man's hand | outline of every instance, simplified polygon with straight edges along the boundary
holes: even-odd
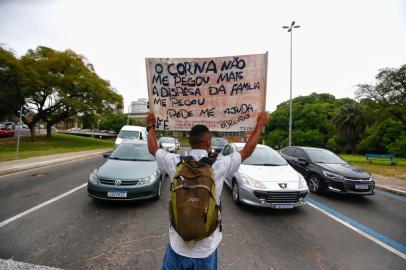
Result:
[[[154,113],[149,112],[147,116],[147,124],[148,126],[153,125],[155,125],[156,121],[156,119]]]
[[[253,152],[255,149],[261,134],[263,127],[267,124],[268,120],[268,113],[266,112],[260,112],[258,115],[257,119],[257,123],[255,129],[247,143],[246,143],[244,147],[240,152],[241,157],[242,161],[249,157]]]
[[[156,119],[154,114],[152,113],[148,113],[147,118],[147,124],[148,126],[152,126],[148,131],[148,135],[147,139],[148,143],[148,148],[150,153],[155,156],[155,155],[159,148],[158,148],[156,132],[154,126],[155,128],[155,121]]]

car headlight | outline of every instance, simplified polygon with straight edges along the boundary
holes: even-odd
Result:
[[[307,184],[305,179],[301,174],[297,174],[299,175],[299,183],[298,187],[299,189],[303,189],[307,188]]]
[[[323,174],[327,177],[334,180],[345,180],[345,178],[343,176],[333,173],[327,171],[323,171]]]
[[[250,186],[257,188],[265,189],[266,187],[263,183],[250,177],[247,175],[241,173],[241,178],[244,182]]]
[[[143,184],[148,184],[153,183],[157,178],[158,174],[156,171],[155,173],[142,179],[140,179],[142,180],[138,183],[142,185]]]
[[[95,170],[90,174],[89,179],[89,181],[96,184],[98,183],[98,178],[96,174],[97,170]]]

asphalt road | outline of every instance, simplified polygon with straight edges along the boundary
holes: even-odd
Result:
[[[169,195],[169,179],[165,180],[161,201],[153,200],[123,203],[113,202],[96,202],[89,198],[85,186],[62,198],[9,223],[0,227],[0,258],[69,269],[160,269],[165,248],[168,242],[167,232],[169,224],[167,206]],[[223,240],[219,249],[219,269],[406,269],[406,260],[334,219],[310,205],[292,210],[274,210],[235,206],[232,201],[230,192],[226,186],[223,192]],[[0,177],[0,223],[85,183],[90,172],[104,160],[101,156]],[[402,248],[406,246],[406,199],[383,192],[378,192],[375,196],[365,197],[355,197],[331,195],[311,196],[311,202],[333,213],[338,212],[343,216],[355,221],[397,244]]]

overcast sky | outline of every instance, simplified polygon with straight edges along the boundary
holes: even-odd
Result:
[[[385,67],[397,68],[406,62],[406,0],[388,0],[288,1],[254,0],[241,1],[233,0],[207,0],[201,1],[185,0],[139,1],[109,0],[0,0],[0,42],[5,44],[20,56],[30,49],[40,45],[47,46],[59,50],[71,49],[87,58],[95,67],[97,73],[112,84],[124,97],[125,107],[138,98],[148,96],[144,57],[207,57],[269,52],[267,99],[267,111],[273,111],[278,104],[289,99],[290,35],[281,27],[295,20],[301,27],[293,33],[293,97],[315,93],[330,93],[339,98],[344,97],[354,98],[355,86],[361,83],[374,83],[378,70]]]

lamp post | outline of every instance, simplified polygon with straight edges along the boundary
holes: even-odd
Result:
[[[20,107],[19,116],[19,126],[17,136],[16,154],[16,159],[19,159],[19,152],[20,138],[22,126],[22,118],[23,110],[23,106]]]
[[[292,21],[290,26],[285,26],[281,27],[284,29],[288,29],[288,32],[290,32],[290,91],[289,110],[289,146],[291,146],[292,138],[292,48],[293,30],[294,28],[298,28],[301,26],[299,25],[295,25],[295,21]]]
[[[127,125],[129,125],[129,118],[131,103],[128,107],[127,116]]]

